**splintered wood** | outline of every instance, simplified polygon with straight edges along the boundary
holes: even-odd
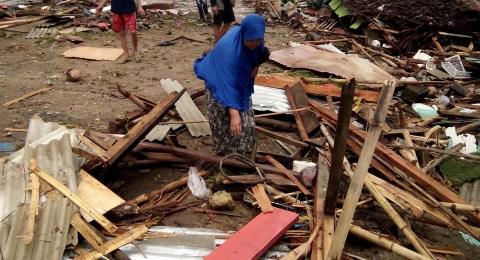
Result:
[[[56,189],[75,204],[81,209],[109,232],[115,232],[118,228],[106,218],[94,208],[86,202],[80,198],[77,194],[73,193],[70,189],[49,174],[42,171],[38,168],[36,161],[33,158],[30,162],[30,171],[37,175],[41,179]]]
[[[273,211],[273,207],[272,207],[270,199],[268,197],[267,193],[266,193],[263,185],[261,184],[257,184],[256,186],[252,187],[252,191],[256,200],[257,200],[258,204],[263,212],[265,213]]]
[[[135,240],[139,238],[143,235],[148,232],[148,227],[145,225],[141,225],[136,227],[113,239],[105,243],[100,246],[99,250],[93,250],[74,259],[78,260],[85,260],[98,259],[104,255],[109,253]]]

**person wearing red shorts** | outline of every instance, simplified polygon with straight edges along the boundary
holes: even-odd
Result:
[[[145,12],[141,6],[141,0],[111,0],[112,24],[112,28],[118,35],[121,46],[124,51],[122,55],[118,60],[119,63],[124,63],[132,59],[131,58],[132,56],[135,60],[138,49],[138,38],[137,33],[136,14],[137,10],[140,15],[144,15]],[[127,30],[130,32],[132,41],[133,51],[131,57],[129,54],[127,39]],[[98,6],[96,10],[96,14],[100,14],[103,8],[109,0],[103,0]]]

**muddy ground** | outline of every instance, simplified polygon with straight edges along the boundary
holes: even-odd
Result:
[[[48,86],[55,88],[15,104],[7,108],[0,106],[0,142],[15,142],[19,149],[23,144],[26,134],[14,132],[8,133],[3,128],[13,128],[26,129],[30,118],[36,114],[49,121],[53,121],[72,127],[78,127],[107,133],[109,121],[136,107],[131,102],[123,98],[116,90],[116,84],[124,85],[130,91],[154,100],[160,100],[166,94],[159,86],[160,79],[169,78],[177,80],[190,91],[202,87],[202,81],[195,78],[192,67],[193,61],[212,46],[212,27],[198,22],[196,14],[191,14],[183,17],[165,16],[159,21],[160,29],[140,30],[140,52],[143,60],[139,63],[131,62],[123,64],[107,61],[89,61],[78,59],[67,59],[62,56],[62,52],[77,46],[118,47],[117,39],[112,32],[93,31],[79,34],[87,41],[78,45],[68,42],[59,43],[51,39],[34,40],[24,39],[25,33],[10,32],[4,37],[0,38],[0,104],[29,92]],[[180,168],[169,165],[160,165],[156,167],[143,169],[133,168],[118,170],[116,181],[109,186],[126,200],[142,193],[157,189],[187,173],[187,167]],[[234,213],[244,217],[211,216],[186,210],[167,217],[159,224],[193,227],[215,228],[225,230],[236,230],[240,228],[259,212],[244,202],[237,201]],[[468,258],[475,259],[480,252],[477,248],[466,244],[457,232],[414,223],[418,235],[430,244],[439,247],[463,252],[466,256],[448,256],[452,259]],[[273,50],[283,47],[290,41],[298,41],[304,39],[304,34],[293,31],[281,25],[267,28],[266,43]],[[401,259],[398,256],[359,240],[350,239],[346,251],[370,259]],[[398,238],[398,234],[389,219],[382,214],[377,214],[381,209],[373,207],[356,214],[359,220],[374,218],[376,221],[366,221],[366,225]],[[194,149],[210,152],[214,149],[210,137],[191,138],[186,130],[178,134],[180,142]],[[172,46],[157,46],[160,41],[174,38],[185,34],[207,42],[202,43],[181,39]],[[82,81],[74,83],[66,81],[64,73],[68,68],[75,68],[81,71]],[[261,68],[261,72],[276,72],[284,70],[272,64],[267,64]],[[28,32],[34,25],[29,25],[14,28],[18,31]],[[204,112],[205,100],[201,97],[197,103]],[[276,144],[272,143],[269,147],[274,149]],[[383,223],[376,227],[374,223]]]

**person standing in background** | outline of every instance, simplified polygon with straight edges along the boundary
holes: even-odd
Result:
[[[234,13],[233,8],[235,4],[235,0],[211,0],[212,12],[214,15],[213,19],[214,27],[214,33],[215,43],[228,31],[232,23],[235,22],[235,17]]]
[[[141,5],[141,0],[111,0],[112,24],[112,30],[116,32],[118,36],[121,46],[124,52],[117,62],[121,64],[131,60],[132,58],[136,60],[134,61],[139,61],[137,56],[138,48],[137,23],[136,22],[136,12],[138,11],[139,15],[143,16],[145,12]],[[127,40],[127,30],[130,32],[131,36],[133,50],[130,56],[129,52]],[[104,7],[109,0],[103,0],[96,9],[96,14],[100,15]]]
[[[206,0],[196,0],[197,7],[199,12],[200,19],[206,22],[211,20],[210,14],[208,11],[208,5]]]

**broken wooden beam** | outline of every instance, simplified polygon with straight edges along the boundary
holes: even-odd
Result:
[[[197,160],[201,160],[218,164],[222,161],[223,157],[209,155],[204,152],[191,150],[160,144],[145,142],[139,144],[140,148],[148,150],[156,151],[169,152],[181,156],[191,158]],[[223,162],[224,166],[225,165],[248,169],[252,167],[240,161],[233,159],[228,159]],[[258,164],[257,162],[256,166],[266,172],[274,173],[283,175],[284,173],[272,166],[263,164]],[[295,176],[299,173],[293,171],[287,170],[291,174]]]
[[[324,230],[323,226],[324,218],[324,209],[326,192],[329,175],[329,172],[327,167],[323,161],[323,157],[319,156],[317,162],[317,175],[315,184],[314,211],[313,209],[314,221],[314,225],[322,225],[322,228],[317,235],[312,244],[311,260],[319,260],[324,259],[324,252],[325,250],[323,242],[324,242],[323,236]]]
[[[271,202],[267,194],[263,185],[264,184],[257,184],[256,186],[252,187],[252,191],[256,200],[257,200],[258,204],[261,209],[262,212],[265,213],[272,212],[273,210],[273,206],[272,208]]]
[[[33,158],[30,162],[30,171],[37,175],[41,179],[56,189],[81,209],[109,232],[114,232],[117,230],[116,226],[86,202],[80,198],[77,194],[73,193],[69,188],[49,174],[40,170],[35,160]]]
[[[274,139],[284,142],[297,147],[300,148],[305,148],[310,146],[306,143],[289,137],[287,137],[277,133],[258,126],[255,126],[255,131],[256,129],[257,133],[262,134]]]
[[[376,144],[382,130],[381,125],[384,123],[388,110],[396,85],[395,80],[390,80],[382,89],[381,96],[372,121],[372,125],[368,132],[359,160],[355,173],[351,181],[342,210],[343,210],[337,225],[334,235],[331,247],[328,254],[328,259],[341,259],[341,256],[343,249],[353,217],[363,186],[371,160],[375,151]]]
[[[294,96],[292,87],[286,85],[285,89],[286,95],[290,104],[293,115],[294,115],[295,121],[297,125],[298,131],[302,140],[304,141],[309,139],[308,133],[306,129],[303,121],[301,117],[300,112],[295,110],[299,109],[296,104],[296,101]]]
[[[458,194],[434,179],[419,169],[412,165],[402,157],[388,147],[384,144],[377,142],[375,153],[378,159],[382,157],[382,161],[389,162],[384,164],[390,168],[397,167],[402,172],[403,172],[424,188],[435,195],[437,197],[446,202],[465,204],[465,202]],[[336,115],[325,106],[310,99],[310,105],[326,120],[334,124],[336,123]],[[352,125],[350,125],[350,133],[349,138],[356,138],[359,140],[365,141],[366,135],[365,131],[359,129]],[[464,214],[472,221],[477,224],[480,224],[480,214],[473,213],[469,212]]]
[[[122,158],[126,156],[128,152],[136,146],[155,126],[182,95],[186,91],[183,89],[180,93],[173,92],[166,97],[160,102],[146,115],[142,119],[122,138],[115,143],[106,153],[108,160],[106,163],[111,167],[116,165]]]
[[[334,143],[332,153],[332,159],[325,201],[325,213],[332,215],[335,213],[336,203],[342,174],[343,160],[346,149],[346,144],[351,115],[352,110],[355,86],[355,79],[351,79],[348,84],[343,87],[342,90],[340,105],[337,121]]]
[[[35,223],[36,218],[39,213],[40,188],[40,184],[39,179],[34,173],[30,173],[30,177],[31,181],[28,186],[28,189],[31,191],[30,202],[28,213],[28,218],[26,224],[26,229],[24,235],[24,241],[26,245],[30,244],[33,240],[34,235]]]
[[[276,168],[283,174],[293,182],[305,195],[310,195],[311,193],[296,177],[292,175],[288,169],[286,168],[279,162],[272,157],[268,155],[266,157],[267,161],[273,165]]]
[[[83,255],[81,255],[76,259],[80,260],[84,260],[97,259],[104,255],[109,253],[139,238],[143,235],[148,232],[148,227],[145,225],[141,225],[134,228],[115,238],[101,245],[99,251],[93,250]]]
[[[272,129],[286,131],[292,131],[296,130],[296,125],[292,123],[274,119],[266,118],[262,118],[256,117],[255,120],[256,125],[260,125],[272,128]]]
[[[349,81],[345,79],[331,79],[313,78],[328,83],[326,84],[303,84],[303,88],[306,94],[317,96],[336,97],[336,98],[341,96],[341,88],[336,85],[330,83],[341,83],[343,84]],[[298,79],[293,77],[287,76],[281,75],[283,76],[272,75],[274,76],[266,75],[259,75],[255,80],[256,84],[268,87],[283,89],[286,84],[291,85],[301,81]],[[356,89],[354,95],[363,98],[369,102],[378,102],[379,95],[378,91],[365,90],[361,89]],[[313,82],[310,78],[302,78],[302,80]]]

